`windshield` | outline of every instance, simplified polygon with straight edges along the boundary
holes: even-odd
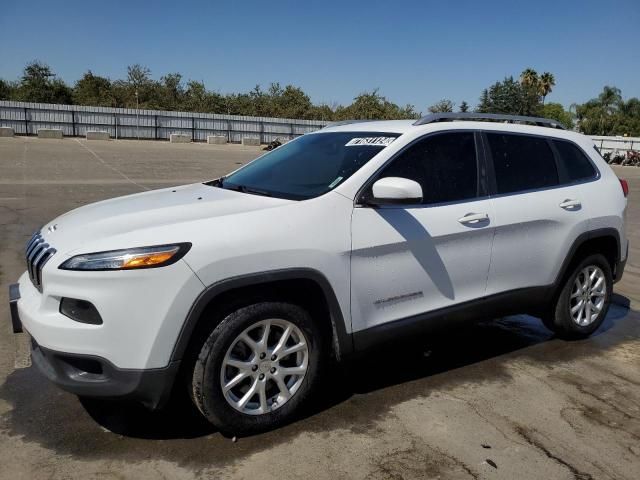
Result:
[[[262,156],[236,172],[216,183],[223,188],[264,195],[297,200],[302,200],[317,197],[331,190],[348,178],[400,135],[396,133],[366,132],[330,132],[305,135]]]

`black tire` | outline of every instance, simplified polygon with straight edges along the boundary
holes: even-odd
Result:
[[[557,295],[549,315],[543,319],[545,326],[555,332],[558,337],[566,339],[579,339],[588,337],[600,327],[606,317],[612,295],[613,279],[611,267],[606,258],[600,254],[593,254],[580,261],[566,278]],[[572,318],[570,311],[571,293],[577,277],[585,268],[590,266],[597,267],[604,273],[605,291],[604,303],[596,319],[587,325],[580,325]]]
[[[210,334],[202,346],[194,366],[191,378],[192,399],[204,417],[223,433],[230,436],[244,436],[272,429],[294,420],[303,410],[318,383],[324,360],[322,331],[306,310],[294,304],[275,302],[261,302],[238,309],[224,318]],[[278,408],[267,413],[254,415],[243,413],[230,405],[224,395],[221,385],[221,371],[224,358],[228,350],[240,334],[252,325],[261,321],[274,318],[285,320],[292,323],[303,332],[308,348],[308,367],[303,379],[296,392]]]

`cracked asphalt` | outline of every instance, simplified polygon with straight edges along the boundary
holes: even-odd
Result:
[[[524,316],[501,318],[431,336],[408,345],[390,344],[387,348],[370,353],[335,371],[309,416],[279,430],[235,441],[218,434],[178,397],[165,411],[152,413],[136,406],[78,399],[53,387],[30,365],[27,337],[12,334],[7,307],[0,309],[0,479],[124,479],[258,478],[262,480],[298,478],[334,479],[636,479],[640,478],[640,209],[640,169],[625,167],[615,171],[630,182],[628,234],[631,240],[630,257],[623,280],[615,286],[615,301],[602,328],[589,339],[570,343],[555,338],[536,319]],[[23,271],[22,248],[32,231],[50,219],[81,204],[143,190],[209,179],[228,172],[259,154],[259,149],[236,146],[186,145],[131,141],[48,140],[19,137],[0,140],[0,287],[4,293]]]

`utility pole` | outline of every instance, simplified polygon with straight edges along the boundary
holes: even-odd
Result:
[[[136,131],[138,141],[140,139],[139,134],[139,95],[137,87],[135,91],[136,103],[136,114],[137,126]]]

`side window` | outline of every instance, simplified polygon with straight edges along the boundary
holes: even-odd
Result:
[[[498,194],[503,194],[558,185],[559,179],[556,165],[553,153],[545,138],[521,135],[493,133],[486,133],[493,161]]]
[[[391,177],[402,177],[416,181],[421,185],[423,193],[423,204],[431,204],[458,201],[478,197],[478,171],[474,136],[473,132],[451,132],[430,136],[412,145],[390,164],[384,170],[378,178]]]
[[[560,160],[564,167],[570,181],[577,181],[594,177],[596,174],[596,170],[584,152],[577,146],[570,142],[558,140],[553,140],[554,145],[560,156]]]

